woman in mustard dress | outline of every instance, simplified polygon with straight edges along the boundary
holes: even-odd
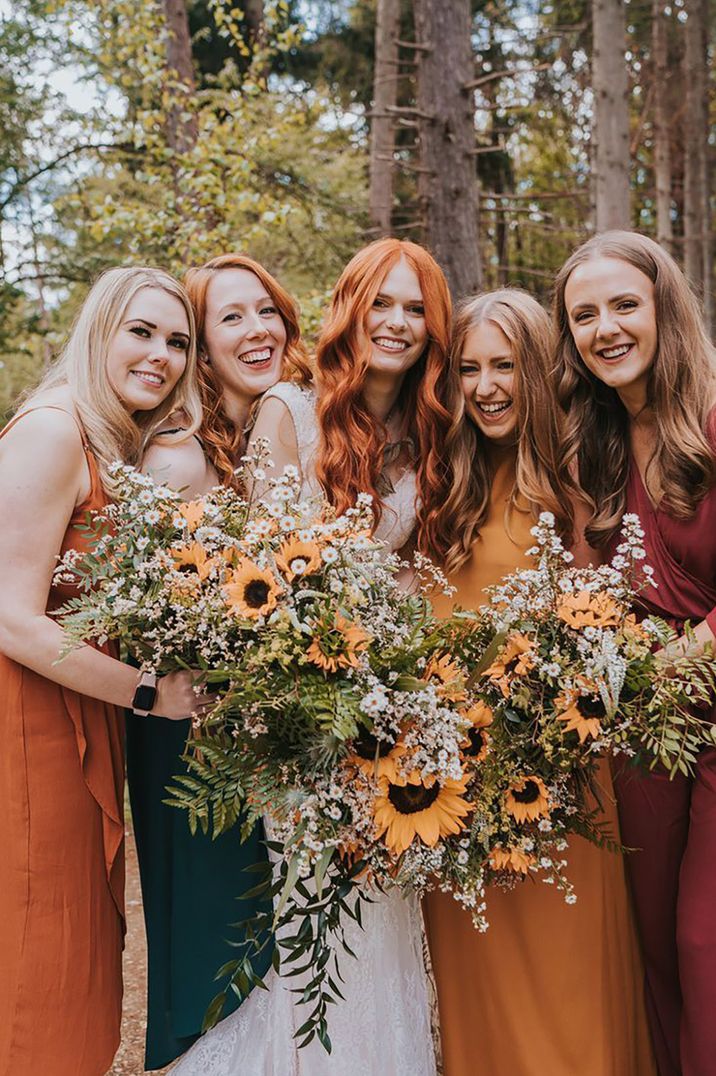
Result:
[[[493,887],[487,893],[488,932],[481,934],[473,927],[470,915],[449,895],[434,892],[425,900],[424,911],[437,988],[445,1076],[653,1076],[654,1068],[642,1001],[642,971],[627,895],[622,858],[575,837],[565,855],[578,899],[568,906],[561,891],[527,878],[508,891]],[[456,318],[451,353],[456,387],[450,410],[459,417],[448,445],[452,488],[433,520],[444,544],[437,550],[457,591],[451,599],[436,599],[437,610],[448,614],[453,604],[472,609],[483,603],[485,589],[516,569],[529,566],[524,552],[534,544],[530,531],[540,510],[551,511],[566,541],[571,538],[573,512],[568,478],[560,473],[558,411],[550,377],[551,337],[548,317],[537,302],[524,292],[508,289],[466,301]],[[618,827],[608,767],[599,769],[605,820],[616,837]],[[581,543],[572,543],[576,558],[586,564],[590,552]]]
[[[123,729],[118,707],[131,705],[138,685],[138,671],[112,657],[107,647],[82,646],[59,661],[64,637],[60,626],[50,615],[72,592],[52,580],[58,554],[87,546],[81,529],[86,513],[103,506],[111,489],[110,463],[117,458],[138,463],[144,440],[175,406],[183,406],[195,424],[200,414],[194,388],[194,336],[192,310],[181,286],[164,272],[137,268],[109,270],[91,290],[61,358],[0,435],[0,710],[0,1070],[3,1076],[104,1076],[119,1044],[122,989],[123,889]],[[183,672],[161,678],[155,699],[160,713],[179,719],[197,708],[191,674]]]

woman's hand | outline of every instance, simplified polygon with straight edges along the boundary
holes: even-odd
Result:
[[[173,720],[185,720],[193,714],[201,715],[213,705],[217,696],[209,694],[200,687],[196,688],[199,672],[182,670],[170,673],[158,679],[156,699],[151,714]]]

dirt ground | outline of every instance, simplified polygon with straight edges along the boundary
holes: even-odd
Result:
[[[136,850],[133,835],[128,827],[127,840],[127,882],[126,895],[127,933],[123,964],[124,972],[124,997],[121,1045],[107,1076],[141,1076],[144,1072],[143,1056],[146,1019],[146,944]],[[169,1073],[169,1068],[155,1071],[159,1073]]]

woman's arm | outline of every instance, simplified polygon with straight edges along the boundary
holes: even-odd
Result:
[[[63,686],[114,705],[131,706],[139,675],[137,670],[86,645],[58,660],[66,638],[59,624],[45,614],[53,573],[66,530],[77,504],[81,502],[86,481],[85,451],[72,418],[60,412],[44,409],[24,416],[0,442],[0,500],[5,518],[0,533],[0,653]],[[189,673],[181,673],[160,679],[155,710],[173,717],[184,717],[197,708]]]
[[[279,477],[286,466],[292,465],[300,471],[297,435],[293,419],[285,403],[275,396],[270,396],[260,406],[251,435],[247,452],[252,454],[256,449],[256,441],[261,438],[268,439],[270,458],[274,465],[267,477]],[[250,492],[259,497],[263,495],[268,487],[268,482],[262,480],[254,483]]]

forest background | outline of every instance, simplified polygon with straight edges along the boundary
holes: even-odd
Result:
[[[547,302],[554,272],[571,250],[595,229],[633,226],[653,236],[673,252],[688,273],[713,329],[713,201],[708,180],[714,155],[714,0],[316,0],[0,0],[0,421],[52,360],[91,281],[107,266],[136,263],[158,264],[178,274],[218,253],[241,250],[262,261],[300,301],[308,339],[316,332],[328,294],[346,260],[365,242],[386,232],[428,244],[445,269],[455,297],[505,284],[523,286]]]

